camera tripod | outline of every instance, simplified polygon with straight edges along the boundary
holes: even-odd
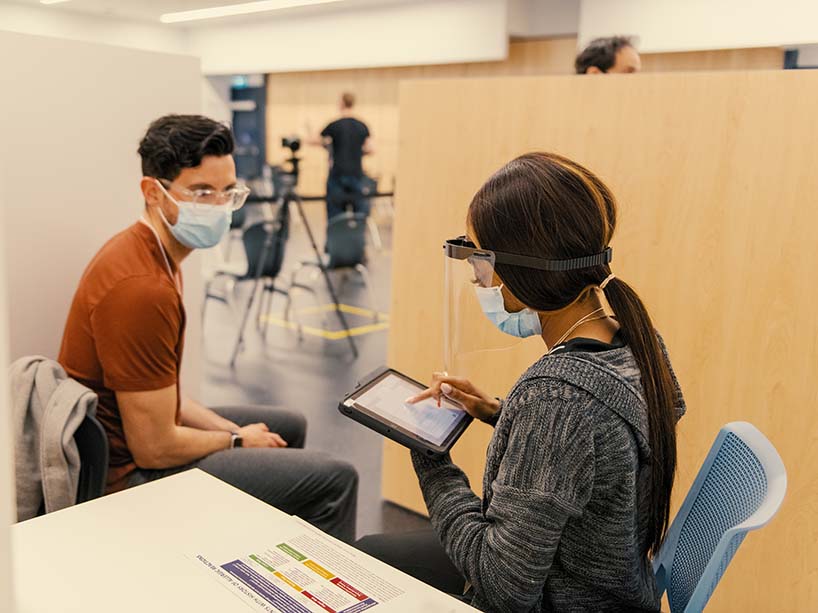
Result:
[[[300,144],[297,140],[282,143],[291,150],[292,156],[285,161],[291,164],[291,169],[280,174],[281,183],[280,188],[274,188],[273,198],[281,200],[281,207],[274,222],[265,223],[266,235],[255,266],[250,266],[251,276],[255,281],[251,296],[256,296],[268,257],[276,248],[276,241],[280,239],[272,229],[277,224],[284,227],[289,227],[290,204],[295,204],[316,258],[316,266],[323,276],[337,316],[346,334],[354,359],[358,357],[359,353],[344,313],[313,233],[303,209],[303,200],[296,191],[299,175],[299,159],[295,154]],[[252,297],[244,310],[239,329],[239,334],[230,359],[230,367],[234,368],[238,356],[244,345],[244,332],[253,302]],[[265,291],[262,295],[259,313],[263,310],[264,296],[269,293],[268,300],[272,300],[272,293],[285,294],[288,298],[288,312],[290,307],[289,293],[278,289],[273,285],[265,285]],[[259,196],[255,197],[251,196],[247,202],[269,202],[270,198]],[[262,335],[266,337],[266,326]]]
[[[290,203],[295,204],[305,229],[311,246],[316,258],[316,263],[323,277],[334,307],[335,312],[345,332],[354,358],[358,357],[359,353],[335,289],[325,265],[322,253],[318,247],[313,233],[303,209],[303,201],[296,191],[300,169],[299,165],[301,160],[295,154],[296,149],[291,148],[292,156],[285,161],[291,164],[291,171],[286,171],[282,174],[290,179],[283,188],[282,205],[288,212]]]

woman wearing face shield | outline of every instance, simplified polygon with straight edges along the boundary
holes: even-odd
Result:
[[[447,458],[439,460],[411,453],[434,532],[365,537],[358,547],[442,590],[458,594],[483,611],[660,611],[650,558],[661,546],[668,525],[670,498],[676,466],[676,423],[684,412],[683,398],[663,345],[640,298],[630,286],[612,273],[610,244],[616,224],[615,198],[601,180],[581,165],[554,154],[532,153],[513,160],[489,179],[472,200],[466,220],[467,236],[447,242],[447,254],[473,266],[473,280],[482,311],[499,330],[517,337],[540,336],[545,345],[543,356],[525,371],[504,400],[489,397],[474,382],[437,372],[428,390],[410,401],[446,397],[459,403],[473,416],[495,426],[488,449],[482,499],[472,493],[464,473]]]

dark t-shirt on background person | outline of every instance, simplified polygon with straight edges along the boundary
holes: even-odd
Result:
[[[345,117],[332,122],[321,132],[321,137],[331,138],[332,166],[329,173],[331,177],[349,176],[359,178],[363,176],[362,161],[364,143],[370,135],[369,128],[362,122],[352,117]]]

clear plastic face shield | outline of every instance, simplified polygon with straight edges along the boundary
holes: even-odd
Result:
[[[505,308],[502,281],[495,273],[496,263],[545,271],[564,271],[610,263],[612,253],[610,248],[599,254],[568,260],[552,260],[480,249],[466,237],[462,236],[446,242],[444,246],[445,263],[444,278],[444,369],[451,375],[485,382],[489,390],[503,383],[494,379],[498,364],[511,362],[516,372],[521,372],[531,364],[532,356],[542,354],[541,328],[537,313],[528,309],[510,313]],[[531,352],[520,349],[520,344],[531,344]]]
[[[500,283],[494,272],[496,257],[493,251],[479,249],[464,236],[445,242],[444,297],[444,368],[450,375],[468,378],[482,377],[486,364],[502,358],[501,352],[508,352],[521,343],[523,339],[503,333],[484,314],[477,292],[477,288],[499,287]]]

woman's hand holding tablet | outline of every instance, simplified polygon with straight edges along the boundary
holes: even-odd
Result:
[[[442,398],[451,401],[475,418],[484,421],[494,416],[500,408],[500,401],[496,398],[491,397],[474,386],[471,382],[464,378],[450,376],[444,372],[435,372],[430,387],[405,401],[410,404],[415,404],[426,399],[433,398],[440,404]]]
[[[458,404],[444,398],[440,399],[440,408],[438,408],[438,399],[426,394],[425,386],[392,369],[381,369],[361,383],[354,392],[346,397],[338,407],[341,412],[362,424],[408,447],[434,457],[441,457],[447,453],[472,420],[472,416]],[[407,397],[413,398],[413,403],[407,402]]]

